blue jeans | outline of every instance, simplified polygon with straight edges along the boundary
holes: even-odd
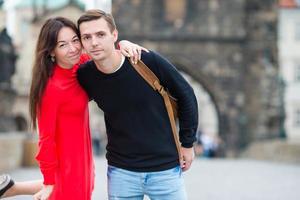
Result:
[[[108,166],[107,174],[108,180],[108,196],[109,200],[143,200],[145,194],[152,200],[187,200],[187,197],[183,180],[182,173],[180,166],[167,170],[155,172],[135,172],[126,170],[111,166]]]

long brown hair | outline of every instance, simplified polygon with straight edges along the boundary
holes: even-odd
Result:
[[[31,125],[33,129],[36,129],[36,125],[37,119],[38,114],[41,103],[42,96],[48,81],[52,74],[53,73],[54,63],[51,59],[51,54],[55,48],[57,43],[58,35],[60,31],[63,27],[68,27],[72,29],[79,37],[79,34],[76,25],[71,21],[65,18],[61,17],[52,18],[47,20],[41,28],[37,42],[35,53],[35,58],[33,67],[32,72],[32,78],[29,99],[29,109],[31,120]]]

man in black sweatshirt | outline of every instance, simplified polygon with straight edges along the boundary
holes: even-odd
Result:
[[[163,99],[158,92],[153,90],[131,65],[129,61],[115,48],[114,44],[117,40],[118,33],[112,16],[100,10],[89,10],[79,18],[78,25],[83,46],[92,59],[78,70],[78,81],[87,92],[90,98],[96,102],[99,108],[103,110],[105,119],[108,139],[107,149],[108,171],[108,195],[110,200],[117,199],[123,199],[142,200],[144,195],[148,195],[150,199],[167,200],[183,200],[187,199],[181,171],[189,169],[194,158],[193,142],[196,140],[195,135],[198,123],[198,116],[197,103],[193,90],[171,63],[157,53],[152,51],[142,53],[142,61],[154,72],[161,82],[178,101],[179,111],[179,133],[181,145],[182,157],[179,161],[170,123]]]

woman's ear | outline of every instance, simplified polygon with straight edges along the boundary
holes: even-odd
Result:
[[[55,61],[55,56],[54,52],[51,52],[50,54],[51,60],[54,64]]]

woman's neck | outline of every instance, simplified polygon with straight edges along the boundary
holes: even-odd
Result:
[[[71,65],[65,64],[57,63],[58,66],[64,69],[72,69],[74,65],[70,64]]]

